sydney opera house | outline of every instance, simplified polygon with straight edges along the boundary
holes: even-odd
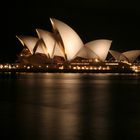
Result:
[[[69,26],[63,22],[59,20],[52,18],[50,18],[50,19],[52,26],[52,32],[40,29],[36,29],[36,37],[28,36],[17,36],[18,40],[22,43],[23,47],[23,49],[19,55],[18,56],[18,62],[19,66],[16,66],[24,69],[33,70],[54,71],[88,71],[92,72],[97,71],[128,71],[130,70],[139,71],[139,62],[140,50],[132,50],[124,52],[123,53],[113,50],[109,49],[111,48],[112,40],[102,39],[95,40],[88,42],[85,45],[77,33]]]

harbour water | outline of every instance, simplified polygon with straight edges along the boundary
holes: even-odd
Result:
[[[0,112],[1,134],[4,138],[2,139],[27,140],[140,140],[140,74],[132,73],[134,74],[102,73],[16,73],[15,75],[11,76],[0,77]]]

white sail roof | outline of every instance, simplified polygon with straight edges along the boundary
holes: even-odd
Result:
[[[42,39],[38,39],[38,40],[33,50],[33,53],[41,53],[46,55],[47,57],[48,55],[48,54],[44,41]]]
[[[54,48],[53,54],[52,57],[57,56],[65,57],[63,52],[61,48],[60,50],[60,47],[57,43]]]
[[[49,32],[45,30],[40,29],[36,29],[37,35],[38,33],[39,38],[42,38],[44,42],[47,49],[47,51],[50,57],[52,58],[53,56],[53,50],[56,44],[56,41],[54,37],[53,33]]]
[[[62,40],[61,44],[62,44],[64,48],[64,52],[66,55],[68,60],[71,60],[75,58],[78,51],[84,46],[82,41],[76,32],[70,27],[66,24],[61,21],[60,21],[56,19],[52,18],[50,19],[52,24],[52,25],[55,32],[58,32],[61,38],[61,42]]]
[[[99,40],[92,41],[85,44],[85,47],[87,47],[93,51],[97,56],[99,56],[102,61],[104,61],[106,58],[112,42],[111,40],[101,39],[97,39]]]
[[[140,50],[129,50],[131,51],[127,51],[121,54],[125,55],[128,59],[130,61],[128,62],[133,62],[138,58],[136,57],[140,56]]]
[[[98,58],[100,57],[96,55],[92,50],[87,47],[82,47],[79,52],[78,52],[76,56],[77,56],[88,59],[92,58],[95,59],[93,58]]]
[[[30,36],[16,36],[22,44],[22,45],[27,47],[31,53],[32,54],[33,54],[33,50],[38,40],[38,38]]]
[[[120,52],[113,50],[109,50],[109,51],[111,54],[117,61],[124,60],[128,61],[128,59],[125,55]]]

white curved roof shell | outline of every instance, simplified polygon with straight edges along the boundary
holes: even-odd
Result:
[[[130,51],[129,51],[122,53],[124,55],[128,58],[129,62],[134,62],[140,54],[140,50],[132,50]]]
[[[47,31],[40,29],[36,29],[37,35],[38,33],[39,38],[42,38],[44,42],[47,49],[47,51],[50,57],[52,58],[53,56],[53,50],[56,44],[56,41],[54,37],[53,33],[51,33]]]
[[[128,59],[125,55],[120,52],[113,50],[109,50],[109,51],[111,54],[117,61],[124,60],[128,61]]]
[[[54,48],[53,54],[52,57],[57,56],[65,57],[64,54],[65,53],[61,50],[63,49],[60,49],[60,47],[57,43]]]
[[[33,50],[33,53],[40,53],[44,54],[48,56],[47,50],[45,45],[42,39],[38,39],[38,40]]]
[[[104,39],[100,39],[98,40],[92,41],[88,43],[85,44],[85,47],[87,47],[93,51],[97,56],[99,56],[102,61],[104,61],[106,58],[112,42],[113,41]]]
[[[90,49],[86,47],[82,47],[79,52],[78,52],[76,56],[77,56],[88,59],[93,58],[99,58],[99,56],[98,56]]]
[[[39,39],[34,37],[28,36],[17,36],[17,37],[22,44],[22,45],[27,47],[31,53],[32,54],[33,54],[33,50],[38,40]]]
[[[64,51],[67,56],[67,59],[70,60],[74,59],[79,50],[84,46],[84,45],[82,41],[76,32],[70,27],[66,24],[61,21],[60,21],[56,19],[52,18],[50,19],[51,21],[52,25],[54,29],[54,30],[58,32],[61,38],[63,43],[62,45],[64,45],[63,48],[64,46]]]

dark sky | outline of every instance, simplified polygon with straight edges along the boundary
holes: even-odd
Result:
[[[1,47],[0,58],[0,62],[8,62],[15,61],[17,54],[22,50],[22,46],[16,38],[15,35],[32,35],[36,37],[35,28],[41,28],[46,30],[51,31],[52,29],[49,18],[50,16],[63,21],[73,28],[79,35],[82,39],[84,43],[97,39],[109,39],[113,40],[111,48],[112,49],[120,51],[124,51],[134,49],[140,49],[140,42],[139,44],[140,36],[140,10],[138,1],[132,0],[133,1],[126,0],[118,1],[110,0],[33,0],[35,1],[27,0],[13,0],[11,3],[7,2],[4,9],[1,13],[3,14],[3,26],[0,27],[7,30],[2,33],[4,34],[3,39],[3,45],[0,46]]]

